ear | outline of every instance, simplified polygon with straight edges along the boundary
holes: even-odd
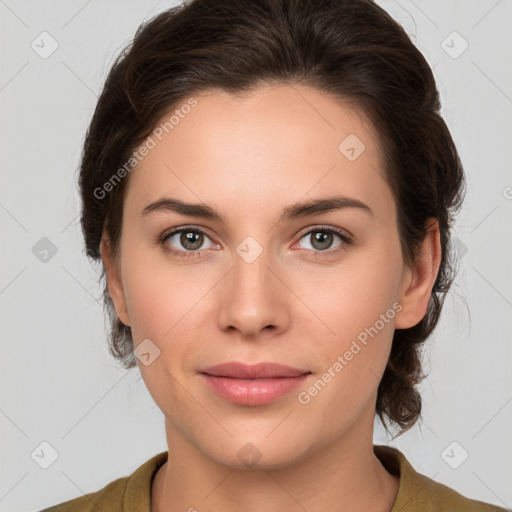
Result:
[[[420,322],[426,314],[433,287],[438,274],[441,258],[441,249],[439,225],[438,221],[432,217],[426,220],[427,233],[416,255],[415,260],[411,267],[405,268],[398,302],[403,306],[395,317],[395,329],[404,329],[412,327]]]
[[[107,286],[117,314],[121,322],[130,327],[130,322],[128,316],[120,272],[118,264],[114,258],[113,249],[110,240],[104,230],[100,245],[100,252],[104,267],[107,281]]]

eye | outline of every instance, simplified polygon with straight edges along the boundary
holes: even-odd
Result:
[[[321,226],[307,232],[304,236],[302,236],[299,242],[303,240],[307,242],[305,247],[299,247],[302,249],[312,250],[316,252],[325,252],[332,253],[344,249],[352,242],[350,238],[339,229],[332,227]],[[332,249],[333,244],[337,238],[342,241]]]
[[[189,257],[200,256],[202,250],[214,248],[220,248],[220,245],[213,243],[205,231],[195,227],[180,227],[164,234],[160,240],[165,250],[166,250],[180,257]],[[205,241],[210,241],[206,245],[204,247]]]
[[[195,257],[200,257],[203,250],[212,249],[220,249],[221,245],[212,241],[205,231],[196,227],[185,227],[176,228],[163,234],[159,241],[165,250],[178,257],[186,258]],[[330,254],[343,250],[352,243],[351,238],[338,228],[324,226],[320,226],[309,231],[302,236],[298,243],[300,249],[311,250],[316,258],[320,252]],[[332,249],[337,237],[340,242]],[[300,245],[302,240],[306,241],[306,247]]]

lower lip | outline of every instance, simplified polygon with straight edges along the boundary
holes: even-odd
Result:
[[[259,379],[242,379],[212,376],[207,374],[201,374],[210,388],[221,397],[231,402],[238,404],[252,406],[262,405],[270,403],[289,393],[295,389],[306,380],[309,374],[305,374],[297,377],[290,377]]]

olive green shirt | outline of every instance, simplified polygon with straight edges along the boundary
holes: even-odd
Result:
[[[374,445],[374,452],[386,469],[396,476],[400,475],[400,483],[397,496],[391,512],[497,512],[507,510],[502,508],[467,498],[450,488],[418,473],[399,450],[385,445]],[[130,476],[117,479],[99,490],[46,509],[40,512],[150,512],[151,491],[153,478],[160,467],[167,461],[168,455],[167,451],[154,456],[139,467]]]

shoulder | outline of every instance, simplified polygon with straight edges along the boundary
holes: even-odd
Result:
[[[63,502],[40,511],[41,512],[95,512],[102,510],[113,512],[122,512],[126,510],[136,510],[142,512],[150,512],[150,505],[151,487],[154,476],[158,470],[167,460],[168,452],[162,452],[151,458],[136,469],[131,475],[116,479],[108,484],[100,490]]]
[[[506,509],[487,503],[469,498],[463,495],[451,488],[441,483],[435,481],[421,474],[417,473],[415,480],[414,492],[417,493],[414,499],[419,511],[421,506],[425,510],[432,511],[467,512],[504,512]]]
[[[118,510],[122,511],[122,501],[128,479],[128,477],[124,477],[111,482],[99,491],[90,493],[45,509],[39,512],[95,512],[99,510],[107,509],[113,512]]]
[[[386,469],[394,474],[400,475],[400,487],[394,505],[391,512],[403,511],[416,512],[505,512],[506,509],[480,501],[471,499],[462,495],[453,489],[426,476],[417,472],[401,451],[395,448],[383,445],[374,445],[374,452]]]

